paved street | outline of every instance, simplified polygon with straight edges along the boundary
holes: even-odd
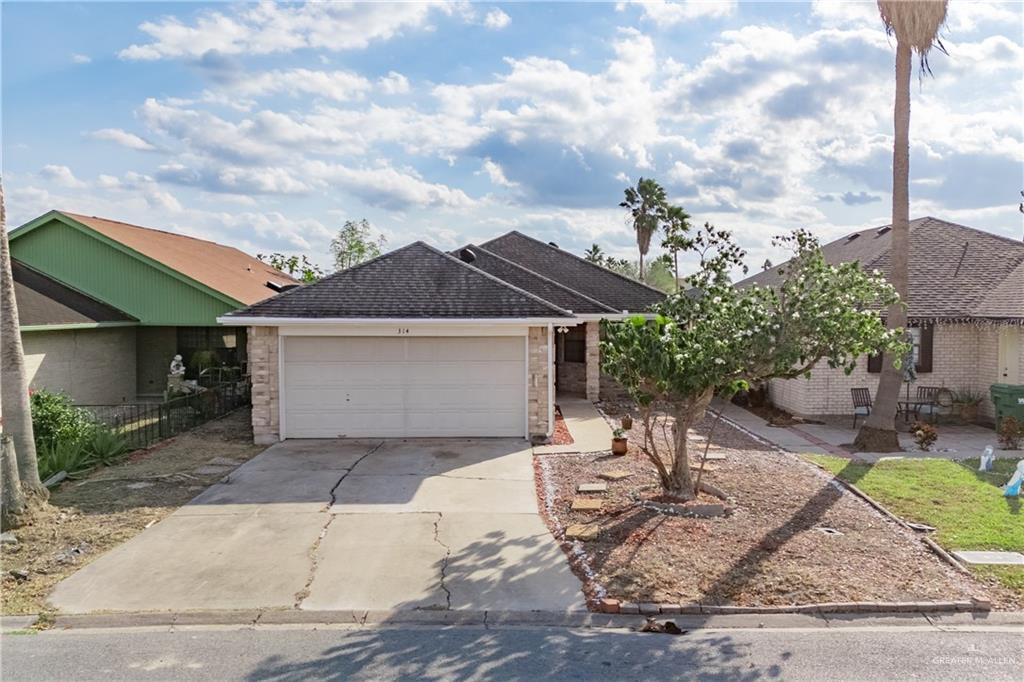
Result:
[[[227,681],[449,679],[526,679],[603,680],[607,679],[848,680],[954,680],[958,682],[1019,680],[1024,660],[1024,633],[1019,626],[955,632],[913,628],[786,630],[702,630],[679,636],[625,632],[535,628],[403,627],[348,629],[223,629],[49,631],[36,635],[7,635],[3,637],[2,676],[5,682],[63,679],[86,680],[210,680]]]

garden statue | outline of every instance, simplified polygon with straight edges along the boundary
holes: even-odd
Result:
[[[1005,497],[1020,497],[1022,484],[1024,481],[1024,460],[1020,460],[1017,465],[1015,472],[1005,487],[1004,494]]]
[[[994,463],[994,456],[993,447],[990,445],[985,448],[980,459],[979,471],[991,471]]]
[[[176,354],[173,359],[170,365],[170,376],[183,376],[185,372],[185,367],[182,360],[182,356],[180,354]]]

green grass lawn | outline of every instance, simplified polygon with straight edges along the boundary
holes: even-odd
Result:
[[[1024,512],[1020,498],[1004,498],[1000,487],[1007,482],[1016,466],[1016,460],[995,460],[993,472],[978,472],[978,459],[957,462],[939,459],[893,459],[871,464],[851,461],[843,458],[809,454],[804,456],[843,480],[853,484],[902,518],[936,527],[933,539],[948,550],[995,550],[1024,551]],[[1006,586],[1024,595],[1024,569],[1017,567],[982,567],[976,572],[999,579]]]

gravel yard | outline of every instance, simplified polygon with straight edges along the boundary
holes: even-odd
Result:
[[[538,495],[550,529],[561,541],[591,600],[606,596],[632,602],[662,602],[752,606],[789,605],[847,601],[895,601],[991,599],[996,608],[1021,608],[1021,598],[992,581],[983,582],[961,574],[934,555],[913,533],[898,526],[834,482],[829,475],[793,455],[777,452],[726,423],[720,423],[714,435],[710,456],[704,475],[706,481],[729,495],[732,514],[719,518],[692,518],[666,515],[637,505],[637,499],[652,499],[661,492],[653,466],[633,444],[643,440],[642,426],[634,419],[628,455],[617,457],[607,454],[539,456],[536,467]],[[629,478],[607,481],[607,493],[576,493],[577,484],[603,481],[601,475],[616,471],[630,472]],[[600,527],[598,539],[584,542],[563,540],[565,529],[576,524]],[[710,417],[690,436],[691,452],[698,458],[710,425]],[[570,510],[575,497],[604,500],[599,511]]]

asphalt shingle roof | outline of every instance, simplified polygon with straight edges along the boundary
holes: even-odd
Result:
[[[93,298],[54,279],[12,258],[11,264],[15,295],[21,325],[26,327],[56,325],[137,322],[137,319],[120,310]]]
[[[910,246],[909,317],[918,319],[1024,318],[1024,243],[972,228],[931,217],[924,217],[910,221]],[[891,229],[889,225],[854,233],[824,245],[822,249],[827,261],[833,263],[859,261],[865,270],[877,269],[887,276],[890,265]],[[782,264],[738,282],[739,287],[755,283],[769,286],[779,283]]]
[[[232,317],[338,318],[538,318],[572,317],[569,313],[553,304],[492,276],[422,242],[416,242],[362,264],[329,276],[315,283],[291,290],[231,314]]]
[[[552,280],[610,307],[616,311],[641,312],[664,299],[665,293],[590,262],[568,252],[517,232],[513,231],[482,244],[487,251],[514,262],[526,269]]]
[[[471,244],[452,252],[453,256],[460,257],[460,253],[466,249],[470,250],[476,258],[468,264],[571,312],[578,314],[606,314],[620,312],[615,309],[525,268],[482,247]]]

